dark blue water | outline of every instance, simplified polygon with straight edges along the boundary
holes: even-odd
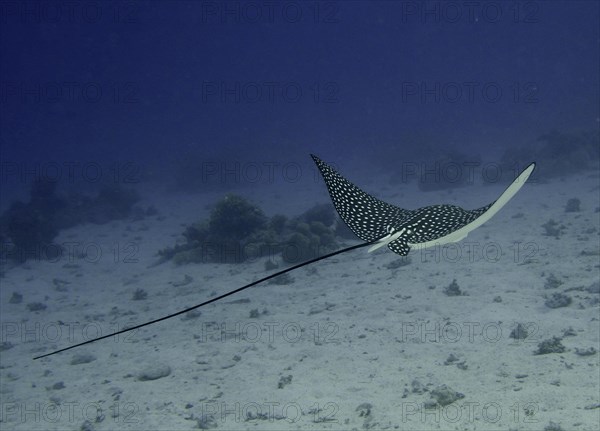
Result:
[[[589,2],[433,2],[288,2],[274,5],[267,2],[86,2],[76,5],[60,2],[3,2],[1,6],[1,148],[3,185],[13,186],[38,174],[87,180],[102,175],[121,180],[140,171],[169,178],[180,160],[202,162],[220,160],[262,163],[309,163],[309,151],[336,162],[367,160],[391,172],[397,164],[455,149],[469,156],[497,159],[512,145],[534,145],[537,137],[552,130],[597,130],[599,119],[598,2]]]

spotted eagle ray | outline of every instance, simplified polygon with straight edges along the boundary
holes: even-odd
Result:
[[[535,163],[529,164],[495,201],[478,209],[466,210],[454,205],[432,205],[413,210],[404,209],[387,203],[365,192],[346,179],[330,166],[316,156],[310,154],[322,175],[334,206],[340,217],[356,236],[365,242],[326,254],[292,266],[196,305],[162,317],[115,332],[34,357],[34,360],[49,356],[120,334],[128,332],[175,317],[207,305],[273,278],[311,264],[349,251],[368,246],[370,252],[385,246],[395,253],[405,257],[412,248],[420,249],[459,241],[465,238],[470,232],[483,224],[499,211],[522,187],[535,169]]]

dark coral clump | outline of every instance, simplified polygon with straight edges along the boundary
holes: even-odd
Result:
[[[277,235],[281,235],[283,232],[286,226],[287,221],[288,221],[286,216],[282,215],[275,215],[270,219],[269,224],[269,228],[274,231]]]
[[[284,261],[290,263],[312,258],[333,250],[337,247],[333,225],[335,218],[332,207],[316,206],[299,216],[290,220],[282,215],[276,215],[269,219],[260,208],[237,195],[228,195],[215,205],[208,220],[188,226],[184,232],[185,243],[159,251],[163,261],[171,259],[178,264],[194,262],[238,263],[264,256],[272,257],[280,252]]]
[[[245,200],[245,199],[236,195],[230,194],[217,203],[210,216],[209,227],[211,234],[224,239],[232,239],[245,238],[259,230],[264,228],[268,220],[261,209]]]
[[[335,239],[334,232],[331,228],[326,226],[321,221],[314,221],[310,223],[300,222],[292,223],[291,227],[294,232],[288,237],[283,246],[282,257],[285,262],[290,263],[294,263],[313,258],[330,252],[336,249],[337,243]]]
[[[244,261],[253,256],[261,256],[265,254],[269,244],[275,240],[274,236],[268,228],[268,219],[260,208],[252,204],[240,196],[229,194],[216,204],[208,221],[197,223],[186,229],[184,235],[192,247],[186,255],[176,256],[177,263],[210,261],[236,263]]]
[[[95,198],[79,194],[72,194],[68,196],[61,196],[56,192],[57,182],[45,179],[39,179],[33,184],[30,194],[30,200],[26,203],[16,201],[0,217],[0,259],[10,259],[22,262],[30,258],[48,259],[57,258],[56,254],[61,252],[61,246],[52,243],[61,230],[87,222],[98,223],[105,223],[111,220],[126,218],[139,198],[137,192],[119,187],[103,188]]]
[[[289,234],[284,240],[282,250],[282,257],[285,262],[290,263],[295,263],[310,259],[334,251],[338,246],[335,236],[335,224],[336,220],[335,213],[331,205],[316,205],[291,221],[288,228]]]
[[[27,204],[19,201],[13,203],[10,207],[0,218],[0,229],[2,241],[2,258],[11,258],[18,261],[25,261],[28,257],[41,255],[42,251],[50,249],[54,239],[58,234],[58,229],[54,222],[57,212],[63,209],[65,205],[64,201],[56,195],[56,181],[38,180],[33,184],[30,194],[30,200]]]
[[[56,223],[59,228],[63,229],[85,223],[104,224],[114,220],[121,220],[131,216],[135,204],[139,201],[140,197],[135,190],[129,189],[117,185],[115,186],[105,186],[99,190],[98,195],[94,197],[78,193],[71,193],[65,197],[66,206],[67,210],[59,212],[55,218]]]
[[[306,223],[319,222],[326,226],[330,226],[334,223],[336,215],[332,208],[331,204],[321,204],[314,206],[299,216],[298,220]]]
[[[534,355],[541,355],[553,353],[564,353],[566,350],[565,346],[561,343],[562,339],[555,336],[550,339],[547,339],[538,344],[538,348],[534,353]]]
[[[185,243],[161,250],[159,254],[164,260],[173,259],[176,264],[206,262],[237,263],[242,262],[251,257],[256,257],[266,255],[271,247],[275,246],[277,236],[276,229],[280,229],[281,217],[271,224],[261,209],[240,196],[228,194],[216,204],[211,212],[209,220],[195,223],[185,229],[183,236],[187,239]]]
[[[465,295],[461,290],[458,284],[455,279],[449,284],[449,285],[444,288],[443,292],[448,296],[461,296]]]
[[[579,212],[581,211],[580,207],[581,201],[576,198],[572,198],[567,201],[567,203],[565,207],[565,212]]]
[[[552,219],[550,219],[550,220],[542,225],[544,229],[544,234],[542,235],[555,237],[557,239],[561,236],[565,228],[565,226],[559,223]]]

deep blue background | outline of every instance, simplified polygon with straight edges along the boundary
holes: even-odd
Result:
[[[1,33],[0,153],[4,168],[39,162],[98,163],[133,161],[149,172],[168,174],[178,159],[264,161],[311,163],[307,155],[312,152],[339,164],[364,161],[386,169],[415,156],[436,154],[452,148],[494,160],[509,146],[532,144],[539,135],[550,130],[597,129],[599,124],[599,3],[595,1],[507,2],[408,2],[210,2],[194,1],[110,2],[25,2],[2,2]],[[3,186],[11,182],[4,171]]]

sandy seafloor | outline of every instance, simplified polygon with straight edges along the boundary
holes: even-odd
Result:
[[[386,249],[369,255],[364,248],[292,272],[292,285],[262,284],[204,308],[199,316],[163,322],[117,339],[110,339],[34,362],[35,355],[182,309],[266,275],[263,259],[241,264],[152,265],[159,249],[175,244],[186,224],[205,218],[220,193],[189,195],[143,189],[144,205],[155,205],[160,215],[141,220],[82,226],[61,232],[57,242],[88,250],[89,257],[63,255],[58,262],[36,261],[9,268],[1,282],[1,428],[7,430],[132,430],[243,429],[260,430],[315,429],[336,430],[369,429],[428,430],[598,430],[600,422],[599,295],[593,286],[599,279],[599,173],[591,171],[578,176],[528,184],[500,213],[457,246],[411,253],[411,264],[392,268],[399,257]],[[350,176],[367,191],[377,190],[380,198],[407,208],[439,203],[454,203],[469,209],[485,205],[498,196],[505,186],[477,184],[450,192],[420,193],[415,184],[377,186],[376,176],[362,183]],[[292,216],[329,199],[323,183],[264,185],[243,192],[270,215],[282,211]],[[449,405],[426,408],[440,384],[464,395]],[[540,341],[561,336],[565,352],[534,355]],[[544,304],[547,298],[560,291],[573,299],[569,306],[551,309]],[[541,226],[551,218],[565,226],[559,239],[545,235]],[[529,331],[527,338],[517,341],[508,335],[521,322]],[[160,372],[168,367],[169,375],[153,380],[139,380],[140,372]],[[581,212],[565,213],[565,204],[569,198],[581,199]],[[447,296],[443,290],[455,279],[465,296]],[[564,284],[550,290],[544,286],[551,273]],[[46,310],[31,312],[26,304],[44,302]],[[147,300],[132,300],[135,289],[145,289]],[[21,304],[10,303],[14,291],[24,295]],[[71,364],[74,358],[86,358],[92,362]],[[258,308],[259,317],[249,317]]]

